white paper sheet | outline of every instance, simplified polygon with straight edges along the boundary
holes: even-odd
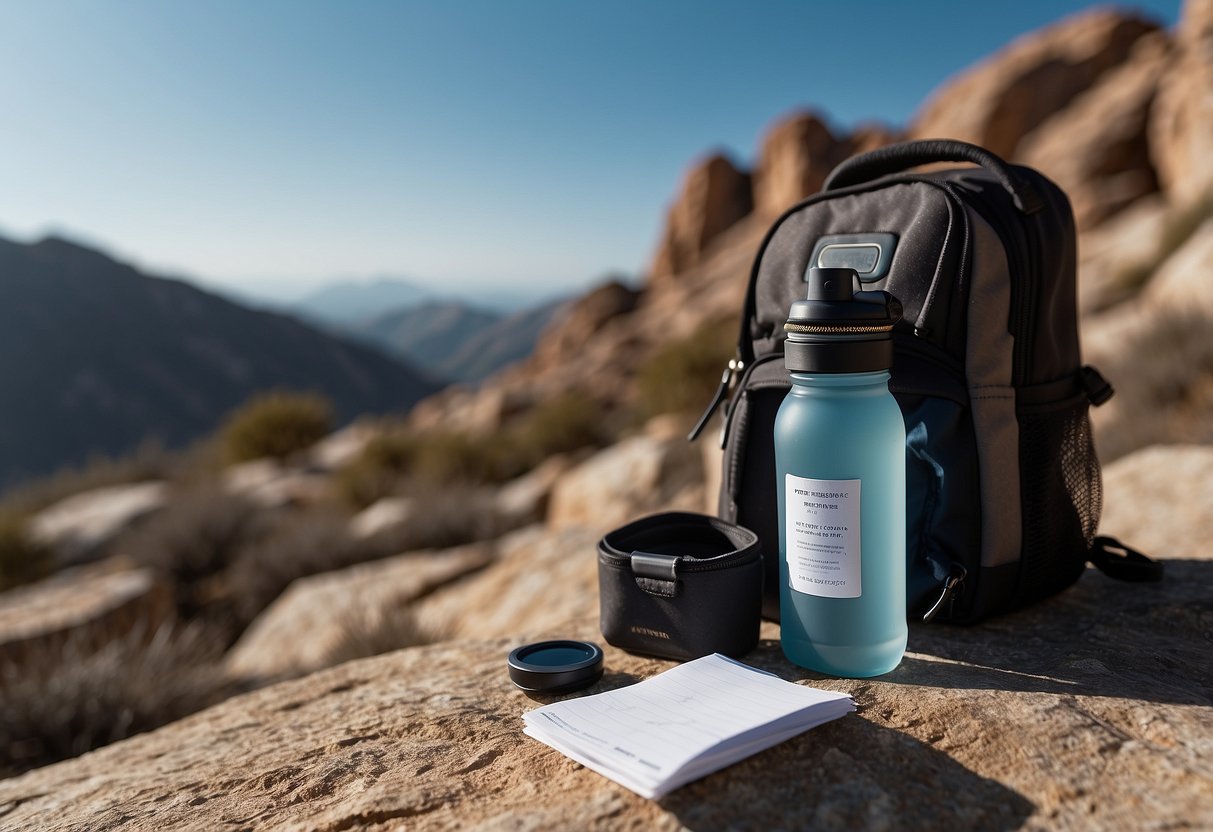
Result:
[[[647,680],[625,688],[548,705],[524,714],[524,733],[559,750],[576,761],[646,797],[658,798],[678,787],[854,710],[849,695],[796,685],[718,654],[682,664]]]

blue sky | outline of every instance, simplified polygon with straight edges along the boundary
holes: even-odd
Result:
[[[171,2],[27,0],[0,4],[0,233],[27,239],[52,229],[98,243],[147,267],[250,291],[295,294],[333,278],[393,273],[448,290],[509,286],[539,293],[575,289],[612,270],[638,272],[651,254],[666,208],[690,159],[718,147],[749,164],[763,131],[780,115],[804,105],[822,109],[840,128],[873,119],[902,124],[940,81],[1019,35],[1087,5],[1081,2],[954,3],[488,2]],[[1179,3],[1137,4],[1167,24],[1175,22]]]

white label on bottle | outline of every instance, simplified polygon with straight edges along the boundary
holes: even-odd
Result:
[[[860,479],[830,480],[805,478],[787,474],[785,479],[786,555],[790,588],[801,593],[830,598],[852,598],[861,596]]]

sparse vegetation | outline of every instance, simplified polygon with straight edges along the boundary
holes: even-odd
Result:
[[[217,662],[222,649],[201,628],[164,626],[153,632],[138,627],[98,647],[81,637],[70,638],[61,650],[16,665],[0,663],[0,696],[5,704],[0,710],[0,777],[15,775],[25,770],[84,753],[89,750],[176,720],[222,699],[226,693]]]
[[[51,571],[51,558],[49,552],[31,538],[24,518],[14,513],[0,512],[0,592],[44,577]]]
[[[431,643],[436,640],[433,634],[426,632],[420,625],[413,611],[408,606],[400,606],[392,609],[382,616],[373,617],[348,615],[340,621],[341,633],[338,645],[328,656],[329,663],[334,665],[357,659],[379,655],[408,647]]]
[[[346,501],[362,508],[387,495],[431,491],[436,487],[500,483],[522,474],[552,455],[603,444],[612,438],[596,405],[585,397],[569,394],[552,398],[521,414],[494,435],[475,435],[460,431],[433,430],[419,433],[397,432],[372,441],[358,458],[338,474],[338,490]]]
[[[140,564],[153,568],[171,579],[177,588],[178,605],[182,616],[189,620],[211,603],[217,595],[214,578],[234,563],[241,550],[259,538],[265,531],[267,520],[252,501],[215,489],[200,489],[182,492],[161,511],[120,541],[119,549]]]
[[[221,441],[225,458],[232,463],[267,457],[282,459],[309,447],[331,432],[334,422],[332,406],[325,398],[314,394],[275,392],[253,398],[230,416],[221,430]]]
[[[34,513],[63,499],[92,489],[151,480],[185,481],[207,479],[219,468],[213,442],[205,440],[180,450],[167,450],[159,441],[149,440],[128,455],[120,457],[96,456],[80,467],[63,469],[53,474],[24,483],[4,492],[0,510],[23,515]]]
[[[354,538],[349,531],[348,518],[336,514],[283,512],[274,519],[260,536],[235,553],[233,563],[223,577],[239,627],[243,629],[297,578],[342,568],[389,554],[388,550]]]
[[[657,350],[640,370],[637,379],[640,408],[643,414],[650,417],[669,412],[688,413],[698,411],[707,405],[711,393],[719,383],[721,374],[736,351],[737,325],[731,320],[702,324],[690,336],[669,342]]]

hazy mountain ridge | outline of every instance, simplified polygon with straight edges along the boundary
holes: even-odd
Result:
[[[340,325],[339,330],[353,337],[363,340],[428,371],[440,378],[465,382],[474,382],[487,378],[499,370],[530,355],[544,330],[568,303],[560,298],[511,314],[501,314],[457,300],[423,302],[417,305],[391,311],[365,321]]]
[[[308,320],[341,326],[370,319],[387,311],[410,307],[436,299],[432,290],[400,278],[382,277],[367,281],[345,280],[326,285],[284,308]]]
[[[0,306],[0,410],[4,415],[0,444],[0,485],[83,461],[92,454],[127,452],[152,435],[171,445],[179,445],[212,430],[226,413],[256,392],[274,388],[313,390],[330,398],[343,421],[363,412],[402,411],[441,386],[435,380],[372,349],[325,334],[290,316],[249,309],[180,281],[150,276],[92,249],[53,237],[28,245],[0,239],[0,282],[6,302]]]

